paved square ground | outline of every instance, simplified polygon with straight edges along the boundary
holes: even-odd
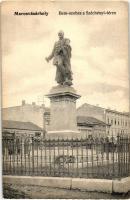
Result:
[[[8,198],[13,199],[11,198],[20,199],[20,198],[27,199],[25,198],[32,199],[129,199],[130,197],[130,193],[123,195],[116,194],[112,194],[93,192],[89,192],[74,190],[60,189],[56,188],[52,188],[36,186],[28,186],[30,185],[25,186],[8,184],[4,184],[3,190],[4,198]]]

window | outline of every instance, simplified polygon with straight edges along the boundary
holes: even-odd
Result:
[[[109,117],[108,119],[108,125],[109,123]]]
[[[115,126],[116,124],[116,118],[115,120]]]

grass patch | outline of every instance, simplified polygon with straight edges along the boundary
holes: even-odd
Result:
[[[3,188],[3,197],[9,199],[25,199],[30,197],[23,192],[18,190],[11,187],[12,186],[7,184],[5,185],[4,183]]]

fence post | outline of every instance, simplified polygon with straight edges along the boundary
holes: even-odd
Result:
[[[128,158],[129,150],[129,145],[128,147],[129,143],[129,139],[127,134],[126,147],[126,164],[127,176],[129,176],[129,162]]]
[[[73,138],[72,136],[71,145],[72,155],[72,159],[74,157],[73,152],[74,145]],[[73,177],[74,171],[74,166],[75,162],[76,161],[72,162],[71,173],[71,177]]]
[[[130,176],[130,137],[128,137],[128,173]]]
[[[54,137],[53,143],[52,147],[53,146],[54,155],[53,159],[54,167],[53,165],[54,170],[53,171],[55,177],[55,170],[56,172],[55,165],[55,156],[56,158],[55,153],[55,151],[56,141]]]
[[[121,176],[121,169],[120,156],[120,150],[121,152],[120,146],[121,148],[120,141],[120,137],[118,133],[117,140],[117,146],[118,160],[118,177],[120,180]]]
[[[32,172],[34,175],[34,138],[32,136]]]

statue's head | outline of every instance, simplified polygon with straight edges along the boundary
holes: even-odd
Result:
[[[59,39],[63,39],[64,37],[64,32],[63,31],[59,31],[58,33]]]

